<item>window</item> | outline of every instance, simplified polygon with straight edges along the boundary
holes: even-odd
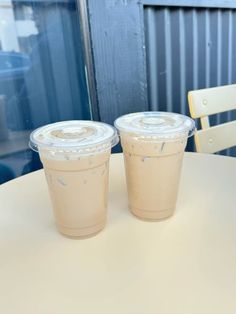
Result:
[[[85,69],[80,32],[79,17],[76,1],[71,0],[47,1],[38,0],[34,1],[25,0],[0,0],[0,184],[21,175],[40,168],[41,164],[37,154],[29,150],[28,145],[29,134],[34,129],[42,125],[58,121],[74,119],[90,119],[89,103],[85,75]]]

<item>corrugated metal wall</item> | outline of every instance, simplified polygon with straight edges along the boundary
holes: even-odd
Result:
[[[150,110],[158,110],[180,112],[188,115],[187,92],[190,90],[236,83],[236,9],[231,9],[183,8],[179,7],[145,6],[144,11],[145,25],[148,83],[148,93]],[[211,123],[216,124],[236,119],[236,111],[211,117]],[[231,149],[224,153],[236,156],[236,149]]]

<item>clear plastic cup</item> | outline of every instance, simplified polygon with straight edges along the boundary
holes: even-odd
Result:
[[[129,204],[129,208],[134,215],[145,220],[162,220],[172,215],[175,209],[183,156],[188,137],[192,135],[195,129],[195,124],[193,120],[186,116],[174,113],[164,112],[142,112],[125,115],[120,117],[115,121],[115,125],[119,132],[124,156]]]
[[[118,143],[118,138],[116,130],[111,126],[104,123],[89,121],[78,121],[65,121],[47,125],[37,129],[31,133],[30,140],[30,147],[35,151],[39,152],[40,158],[43,164],[53,207],[56,224],[59,231],[67,236],[76,237],[87,237],[95,234],[104,228],[106,220],[108,185],[109,160],[112,147]]]

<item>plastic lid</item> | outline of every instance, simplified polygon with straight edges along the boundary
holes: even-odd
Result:
[[[195,128],[195,124],[194,120],[184,115],[179,114],[175,113],[150,111],[151,112],[145,112],[133,113],[122,116],[115,120],[115,125],[117,129],[121,132],[135,133],[136,134],[145,137],[163,138],[168,139],[173,139],[185,136],[186,137],[193,135]]]
[[[83,154],[88,154],[94,152],[104,151],[114,146],[118,143],[118,139],[117,132],[114,127],[104,123],[91,121],[74,120],[68,121],[59,122],[47,125],[39,128],[32,132],[30,136],[30,140],[29,144],[30,148],[37,152],[39,148],[45,149],[59,153],[68,152]]]

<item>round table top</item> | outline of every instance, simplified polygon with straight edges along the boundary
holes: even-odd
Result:
[[[136,219],[128,210],[122,154],[113,155],[110,164],[110,188],[108,208],[108,220],[106,228],[95,237],[82,240],[75,240],[64,237],[56,231],[43,171],[38,171],[9,182],[0,187],[0,313],[9,314],[49,314],[94,313],[163,314],[236,313],[236,158],[190,153],[185,153],[178,200],[175,215],[169,219],[161,222],[147,222]]]

